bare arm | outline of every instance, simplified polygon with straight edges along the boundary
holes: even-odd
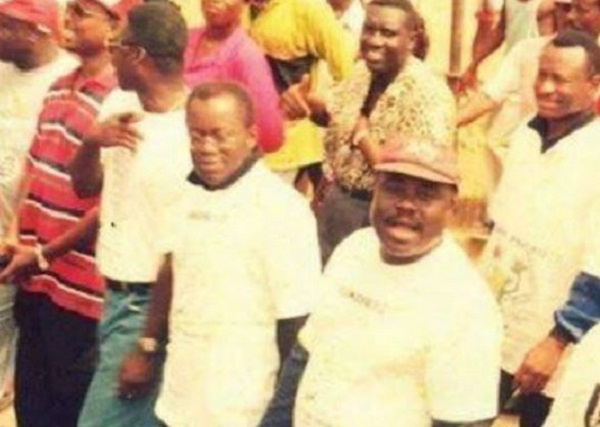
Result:
[[[85,216],[78,221],[74,226],[69,228],[66,232],[44,245],[42,249],[42,254],[46,259],[50,261],[66,253],[82,243],[88,243],[92,242],[96,235],[98,227],[98,208],[93,208],[87,212]],[[19,276],[31,273],[37,270],[38,264],[38,258],[34,248],[21,245],[15,245],[12,249],[14,255],[6,268],[0,273],[0,282],[5,282],[10,277]]]
[[[115,147],[123,147],[134,151],[140,136],[134,125],[142,116],[134,113],[124,113],[110,117],[106,120],[95,125],[90,131],[84,140],[83,144],[76,154],[69,167],[69,171],[76,194],[81,197],[91,197],[99,194],[102,188],[103,174],[100,159],[100,152],[102,148]]]
[[[86,138],[74,157],[69,167],[69,172],[71,177],[74,190],[79,197],[91,197],[99,194],[102,187],[102,179],[103,175],[100,160],[100,153],[101,147],[90,140]]]
[[[280,366],[283,366],[283,363],[286,359],[295,343],[296,343],[297,335],[299,331],[305,323],[308,316],[298,317],[278,320],[277,325],[277,341],[280,359]]]
[[[465,105],[459,107],[457,114],[457,125],[461,127],[470,123],[499,106],[499,104],[483,92],[478,92],[470,98]]]
[[[152,390],[156,383],[158,371],[163,359],[163,351],[158,346],[155,350],[149,351],[137,346],[122,360],[119,376],[118,394],[123,399],[133,399],[145,396]],[[151,298],[144,330],[140,338],[155,340],[154,343],[164,343],[168,334],[168,320],[171,303],[172,289],[172,255],[166,255],[165,260],[158,274],[156,283],[152,285]]]

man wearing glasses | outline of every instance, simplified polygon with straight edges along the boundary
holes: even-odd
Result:
[[[101,195],[100,229],[98,245],[98,263],[108,289],[100,331],[100,360],[86,399],[79,423],[81,427],[154,426],[159,424],[153,410],[157,392],[155,385],[139,381],[139,368],[147,359],[160,366],[162,359],[158,344],[159,334],[143,330],[153,283],[156,279],[162,258],[158,251],[154,212],[148,206],[144,191],[150,192],[169,206],[177,196],[178,183],[183,182],[191,167],[184,112],[187,95],[182,75],[184,52],[187,40],[187,30],[184,20],[176,6],[169,2],[153,1],[134,7],[128,14],[128,22],[118,39],[112,41],[109,46],[121,89],[114,92],[103,106],[98,124],[80,148],[70,169],[76,191],[83,196]]]

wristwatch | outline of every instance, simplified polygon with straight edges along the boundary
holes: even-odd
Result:
[[[137,341],[137,345],[139,350],[143,353],[148,354],[156,354],[160,350],[160,346],[159,342],[156,338],[150,337],[140,337]]]
[[[36,257],[38,269],[43,272],[48,270],[49,266],[49,263],[47,259],[43,254],[43,246],[41,245],[37,245],[34,249],[34,253]]]

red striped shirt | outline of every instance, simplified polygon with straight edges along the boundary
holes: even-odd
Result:
[[[104,72],[75,86],[80,70],[61,78],[51,86],[45,99],[38,123],[38,127],[29,152],[27,170],[31,180],[30,188],[19,214],[20,236],[22,243],[30,245],[45,244],[61,236],[80,221],[89,211],[98,206],[98,197],[81,199],[74,193],[67,167],[89,129],[96,119],[102,102],[116,85],[116,79],[112,68],[108,67]],[[31,276],[23,286],[27,291],[45,293],[59,306],[89,318],[100,319],[104,289],[104,282],[96,267],[94,249],[95,243],[86,244],[82,242],[63,255],[53,260],[48,271]]]

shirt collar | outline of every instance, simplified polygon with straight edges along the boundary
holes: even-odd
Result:
[[[538,133],[542,142],[541,152],[543,153],[551,148],[560,140],[589,123],[595,118],[595,111],[585,111],[576,114],[573,118],[568,128],[563,132],[557,136],[549,139],[547,135],[548,131],[548,124],[546,119],[536,115],[533,119],[528,122],[528,127],[532,129]]]
[[[214,191],[226,189],[238,181],[240,178],[248,173],[258,161],[261,157],[260,152],[255,149],[233,174],[224,182],[216,186],[210,186],[204,181],[193,171],[188,175],[187,179],[189,183],[203,187],[206,191]]]

